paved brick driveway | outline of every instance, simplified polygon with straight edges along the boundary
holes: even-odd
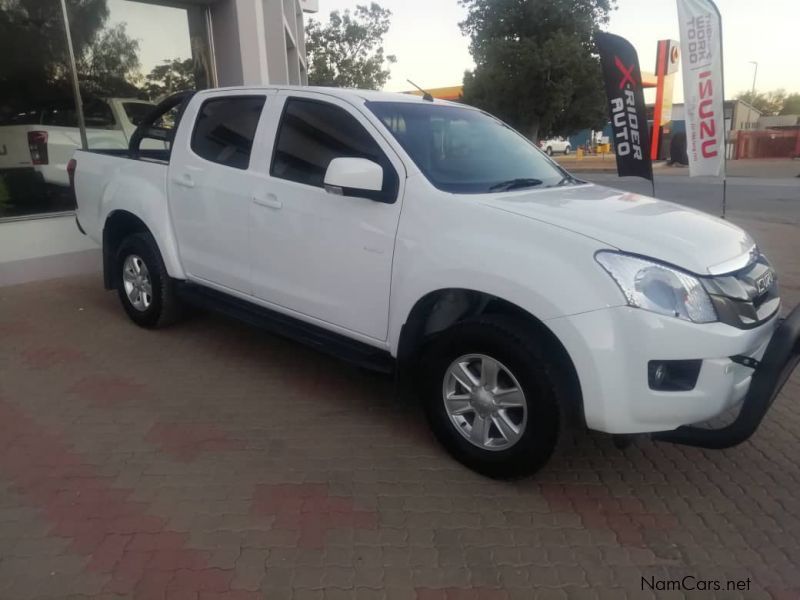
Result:
[[[213,316],[200,315],[173,329],[149,333],[128,323],[114,295],[102,291],[99,277],[85,277],[0,288],[0,599],[41,598],[358,598],[461,599],[643,597],[642,579],[751,580],[750,589],[719,596],[800,598],[800,379],[795,375],[754,440],[734,450],[712,453],[642,440],[622,454],[605,435],[567,434],[555,459],[535,480],[507,483],[488,481],[451,462],[435,444],[412,402],[396,397],[391,382],[365,374],[299,346]],[[779,267],[787,303],[800,301],[800,238],[791,226],[748,224]]]

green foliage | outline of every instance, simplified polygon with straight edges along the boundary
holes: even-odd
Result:
[[[737,99],[746,102],[761,112],[764,116],[771,116],[779,114],[783,108],[786,97],[786,92],[782,88],[768,92],[756,92],[755,94],[751,91],[741,92],[734,97]]]
[[[800,93],[794,93],[787,96],[784,100],[783,105],[779,114],[784,115],[800,115]]]
[[[311,19],[306,26],[306,45],[309,69],[309,84],[315,85],[369,89],[381,89],[388,79],[391,71],[383,65],[395,63],[396,59],[393,55],[384,55],[383,38],[390,28],[391,12],[374,2],[369,5],[358,5],[353,13],[348,10],[331,12],[328,23],[324,25]]]
[[[607,23],[609,12],[615,8],[615,0],[458,0],[468,11],[467,18],[460,24],[463,34],[470,36],[470,50],[477,67],[464,76],[464,101],[499,116],[535,140],[541,135],[568,134],[584,128],[600,128],[607,120],[601,70],[593,39],[600,26]]]
[[[185,90],[193,89],[195,85],[194,63],[192,59],[183,60],[176,58],[171,60],[165,60],[161,65],[155,66],[146,77],[144,89],[149,98],[156,100],[168,95]]]
[[[7,111],[31,109],[32,99],[42,104],[71,98],[69,62],[60,3],[54,0],[0,0],[0,78],[0,108]],[[136,91],[135,84],[139,66],[137,41],[128,37],[124,24],[109,28],[105,27],[109,14],[106,0],[67,0],[73,44],[81,85],[87,95],[98,93],[105,95],[129,95]]]
[[[140,63],[138,58],[139,42],[128,36],[125,24],[118,24],[113,27],[100,30],[92,42],[77,59],[77,66],[81,83],[86,92],[91,95],[119,96],[123,97],[135,95],[139,92],[137,82]]]

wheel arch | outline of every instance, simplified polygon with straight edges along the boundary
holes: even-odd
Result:
[[[571,356],[556,335],[542,321],[525,309],[501,297],[479,291],[462,288],[442,288],[425,294],[412,307],[400,331],[396,356],[400,374],[412,373],[418,365],[417,359],[428,341],[453,325],[466,319],[488,314],[500,314],[516,318],[523,324],[529,334],[541,341],[552,354],[558,368],[555,374],[561,397],[566,400],[562,408],[567,421],[572,423],[585,424],[581,386],[578,374]]]
[[[174,269],[170,269],[170,254],[166,253],[160,242],[156,230],[148,225],[141,217],[128,210],[118,208],[109,212],[104,221],[102,237],[103,278],[105,288],[109,290],[115,288],[115,279],[113,270],[118,249],[123,240],[134,233],[147,233],[152,236],[170,275],[174,276]]]

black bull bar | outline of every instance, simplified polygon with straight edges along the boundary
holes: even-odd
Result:
[[[755,368],[749,388],[737,417],[732,423],[719,429],[710,429],[694,426],[682,426],[672,431],[655,433],[651,435],[654,440],[711,449],[723,449],[735,446],[749,439],[755,432],[774,401],[800,360],[800,304],[776,328],[761,360]]]

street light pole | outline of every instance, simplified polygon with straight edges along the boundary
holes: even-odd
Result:
[[[88,145],[83,108],[78,79],[77,72],[76,62],[74,54],[70,28],[66,3],[66,0],[61,0],[61,5],[66,36],[66,40],[70,67],[75,106],[78,122],[82,149],[88,149]]]
[[[750,64],[754,65],[754,72],[752,90],[752,94],[753,98],[755,97],[756,85],[757,76],[759,63],[755,61],[750,61],[749,60]]]

